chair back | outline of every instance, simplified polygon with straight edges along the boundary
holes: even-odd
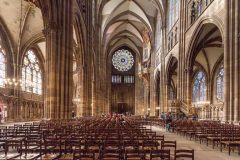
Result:
[[[183,158],[185,159],[186,158],[193,160],[194,160],[194,150],[186,150],[183,149],[179,150],[175,150],[175,154],[174,158],[175,160]]]

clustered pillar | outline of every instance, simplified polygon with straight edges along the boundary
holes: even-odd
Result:
[[[225,91],[224,104],[224,120],[226,121],[239,122],[240,118],[240,104],[239,97],[240,99],[239,86],[239,78],[240,80],[239,72],[240,68],[239,59],[239,39],[240,39],[239,35],[240,31],[239,24],[239,19],[240,17],[238,13],[240,4],[239,1],[231,0],[225,0],[226,6],[226,13],[224,25],[225,30],[224,31],[224,83],[225,81],[224,87]]]
[[[73,60],[73,7],[72,0],[38,0],[36,3],[42,11],[44,23],[44,28],[43,32],[46,38],[46,82],[46,94],[44,102],[45,108],[45,118],[50,119],[67,119],[71,117],[72,105],[72,100],[73,74],[72,70]]]

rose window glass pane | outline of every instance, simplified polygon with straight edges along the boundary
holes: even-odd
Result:
[[[125,49],[121,49],[121,50],[116,51],[113,56],[112,59],[112,63],[115,69],[116,69],[121,72],[124,72],[129,70],[133,67],[134,63],[134,58],[131,52]]]

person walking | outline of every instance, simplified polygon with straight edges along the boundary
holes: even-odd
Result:
[[[166,129],[169,133],[171,129],[172,118],[170,113],[169,112],[166,116]]]

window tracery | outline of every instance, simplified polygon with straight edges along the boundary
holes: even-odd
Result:
[[[206,77],[203,71],[199,71],[196,75],[193,82],[194,82],[193,85],[192,96],[192,100],[193,102],[197,102],[206,101],[206,88],[207,90],[206,81]]]
[[[1,48],[1,43],[0,45],[0,86],[3,87],[5,83],[6,73],[6,60],[5,53],[2,47]]]
[[[34,50],[28,50],[26,54],[25,55],[23,62],[22,73],[22,90],[24,91],[33,93],[41,95],[42,93],[42,72],[40,68],[39,61],[34,52],[32,51]]]
[[[189,4],[190,18],[190,25],[196,21],[196,20],[213,1],[214,0],[191,0],[187,3],[189,3],[188,6]]]
[[[112,59],[112,63],[115,69],[117,69],[117,70],[122,72],[130,70],[133,67],[134,63],[134,58],[130,51],[123,49],[116,51],[113,56]]]
[[[224,92],[224,69],[223,65],[221,65],[217,73],[216,82],[216,94],[217,100],[221,100],[222,101],[224,97],[223,98]]]
[[[169,0],[168,3],[168,31],[170,31],[174,25],[176,21],[177,21],[179,17],[180,1],[181,0]]]

